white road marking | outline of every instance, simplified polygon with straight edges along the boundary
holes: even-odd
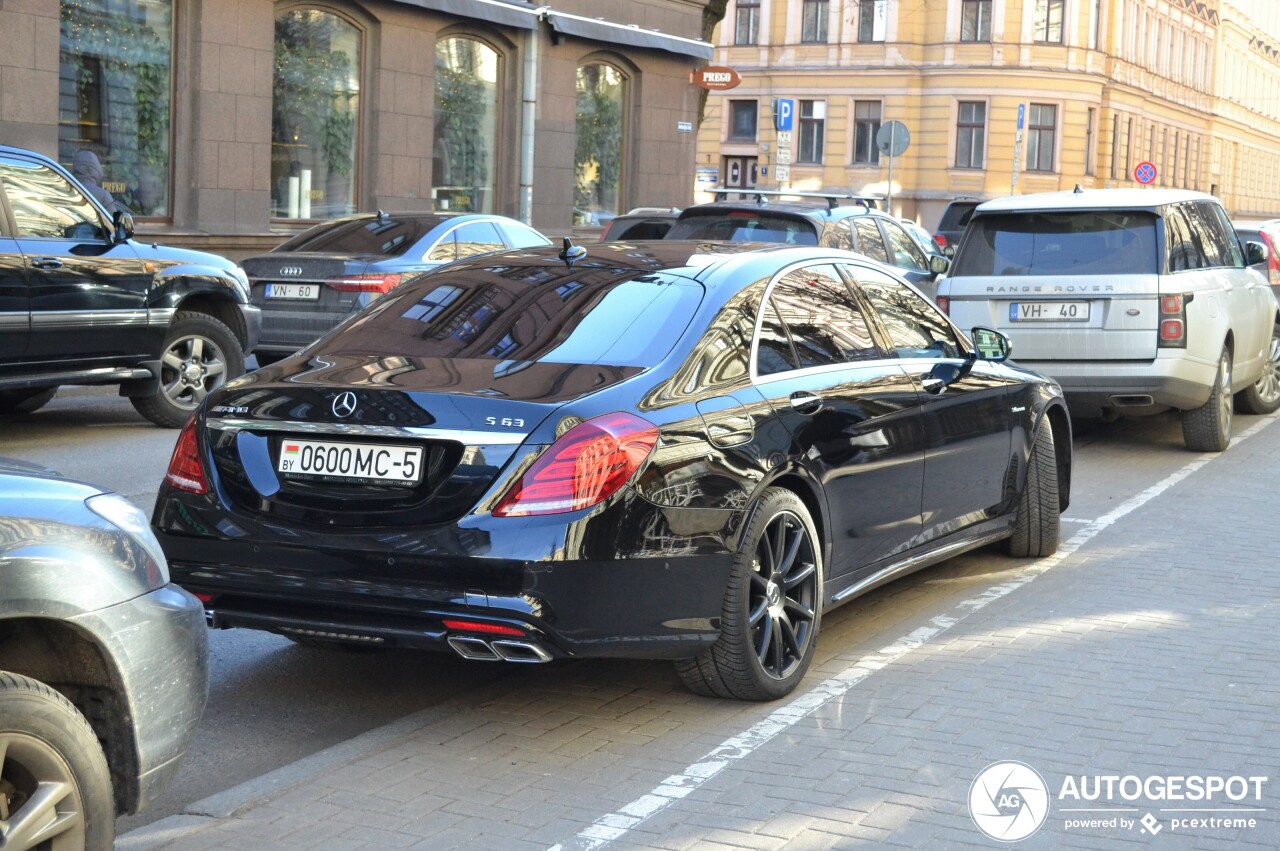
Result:
[[[646,794],[610,814],[602,816],[571,839],[553,846],[548,851],[592,851],[626,835],[631,829],[701,787],[732,762],[742,760],[816,710],[844,694],[877,671],[897,661],[991,603],[1034,581],[1117,521],[1164,493],[1216,458],[1220,453],[1204,453],[1161,481],[1134,496],[1101,517],[1094,520],[1060,546],[1054,555],[1040,559],[1017,571],[1013,577],[959,603],[949,614],[938,616],[876,653],[865,655],[838,674],[803,693],[741,733],[726,740],[682,772],[665,779]],[[1268,416],[1232,439],[1236,446],[1275,422],[1276,417]]]

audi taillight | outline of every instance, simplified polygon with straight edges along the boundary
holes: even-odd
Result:
[[[195,416],[193,415],[182,428],[175,446],[166,476],[166,481],[175,489],[196,494],[204,494],[208,492],[208,486],[203,465],[199,455],[197,441]]]
[[[1158,335],[1158,348],[1186,348],[1186,305],[1193,297],[1189,294],[1169,294],[1159,297],[1160,312]]]
[[[523,516],[565,513],[596,505],[614,494],[634,476],[655,446],[658,436],[658,427],[635,415],[619,412],[597,417],[574,426],[551,445],[504,495],[492,512],[498,516]]]
[[[399,285],[402,277],[398,272],[391,274],[367,274],[346,276],[327,280],[326,285],[338,291],[349,292],[386,294]]]

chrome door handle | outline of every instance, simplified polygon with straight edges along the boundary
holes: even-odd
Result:
[[[810,415],[818,413],[821,409],[822,405],[822,398],[815,394],[804,391],[798,391],[790,395],[790,404],[793,410],[804,415]]]
[[[32,268],[41,269],[56,269],[63,267],[63,260],[53,257],[37,257],[31,261]]]

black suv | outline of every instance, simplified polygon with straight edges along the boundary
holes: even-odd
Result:
[[[934,235],[934,240],[947,256],[952,256],[976,208],[983,203],[983,199],[971,196],[960,196],[950,202],[944,211]]]
[[[716,189],[716,201],[686,208],[665,236],[666,240],[717,240],[814,245],[851,250],[887,265],[932,297],[936,278],[945,272],[949,264],[945,257],[927,255],[894,217],[878,210],[875,198],[826,194],[724,189]]]
[[[260,311],[249,304],[248,281],[241,267],[217,255],[133,241],[133,217],[119,210],[110,216],[59,164],[35,152],[0,145],[0,414],[29,413],[49,402],[60,385],[117,385],[144,417],[161,426],[180,427],[209,391],[244,372],[245,355],[254,348],[260,325]]]

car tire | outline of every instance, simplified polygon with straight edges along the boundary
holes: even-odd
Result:
[[[1231,435],[1233,401],[1230,389],[1230,380],[1232,361],[1230,350],[1224,347],[1219,362],[1214,384],[1207,402],[1200,407],[1182,412],[1181,421],[1186,449],[1199,452],[1222,452],[1229,446]]]
[[[807,508],[796,495],[785,489],[773,488],[766,490],[744,534],[742,546],[734,562],[722,609],[721,634],[713,645],[697,657],[677,662],[677,671],[688,688],[701,695],[759,701],[779,699],[794,690],[811,664],[819,631],[823,598],[821,545]]]
[[[50,402],[58,391],[58,386],[46,388],[0,391],[0,414],[27,414],[35,412]]]
[[[1240,413],[1259,415],[1271,414],[1280,408],[1280,322],[1273,326],[1262,374],[1254,384],[1235,394],[1235,410]]]
[[[0,672],[0,801],[9,812],[0,814],[0,823],[6,823],[7,830],[0,830],[0,843],[6,848],[27,849],[38,848],[50,851],[104,851],[113,847],[116,814],[109,769],[101,746],[90,724],[64,696],[38,681],[12,673]],[[50,814],[55,821],[45,824]]]
[[[208,392],[243,374],[245,357],[239,341],[227,326],[212,316],[195,312],[177,312],[165,339],[161,357],[159,387],[153,395],[131,398],[134,408],[150,421],[163,427],[180,428],[197,408]]]
[[[1036,435],[1030,454],[1024,487],[1020,495],[1013,535],[1007,540],[1007,550],[1010,556],[1020,558],[1043,558],[1056,552],[1059,546],[1061,526],[1057,471],[1056,447],[1050,422],[1044,421]]]

